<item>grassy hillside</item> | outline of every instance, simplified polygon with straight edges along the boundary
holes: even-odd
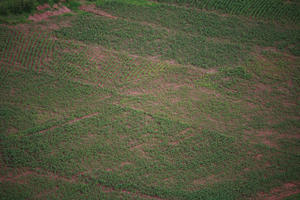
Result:
[[[283,10],[270,19],[272,8],[259,15],[252,14],[262,6],[249,6],[249,10],[254,9],[252,13],[226,10],[222,5],[230,6],[229,1],[175,1],[99,0],[95,1],[82,1],[82,10],[61,16],[54,16],[44,21],[13,25],[0,25],[0,199],[206,199],[298,199],[300,192],[299,168],[300,96],[300,30],[295,18],[285,15],[284,20],[278,19],[285,14]],[[223,2],[217,6],[213,7],[213,2]],[[246,1],[236,1],[247,5]]]

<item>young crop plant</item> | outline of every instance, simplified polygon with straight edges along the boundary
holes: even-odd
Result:
[[[254,199],[297,199],[300,193],[299,97],[300,91],[299,45],[300,33],[296,11],[298,4],[296,0],[137,0],[80,0],[82,7],[67,15],[49,17],[46,21],[12,25],[0,25],[0,199],[121,199],[192,200],[196,199],[231,200]],[[35,2],[54,4],[57,0],[38,0]]]

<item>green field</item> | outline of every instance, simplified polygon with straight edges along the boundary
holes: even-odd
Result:
[[[202,0],[108,0],[82,1],[83,8],[75,10],[71,13],[53,17],[39,22],[18,23],[14,25],[0,24],[0,199],[130,199],[179,200],[183,199],[224,200],[280,199],[295,200],[300,198],[300,7],[299,1],[269,0]]]

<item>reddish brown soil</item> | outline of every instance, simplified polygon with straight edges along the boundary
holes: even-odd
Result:
[[[295,183],[287,183],[280,187],[277,187],[271,190],[269,194],[261,193],[258,194],[258,198],[256,199],[273,200],[282,200],[292,195],[294,195],[300,193],[300,185]]]
[[[49,179],[56,180],[64,181],[70,183],[76,183],[80,180],[78,180],[78,176],[83,174],[84,173],[80,173],[71,177],[72,178],[68,178],[61,176],[60,176],[51,172],[46,172],[45,174],[41,174],[36,172],[29,169],[19,169],[23,171],[17,174],[18,175],[13,175],[10,173],[4,176],[0,177],[0,183],[3,182],[9,182],[21,184],[25,184],[24,179],[25,178],[29,176],[33,176],[49,178]],[[151,196],[137,192],[138,193],[134,193],[126,190],[123,190],[120,192],[129,194],[129,195],[141,197],[147,199],[163,200],[160,198],[155,196]],[[97,186],[101,187],[102,191],[107,193],[115,191],[119,191],[115,189],[116,188],[106,186],[99,184]],[[41,197],[46,195],[51,192],[55,193],[58,188],[56,188],[52,190],[46,190],[37,194],[36,197]],[[123,163],[123,165],[130,164],[130,163],[125,162],[127,163]]]
[[[108,13],[101,10],[95,7],[97,6],[94,5],[84,5],[79,8],[84,11],[93,13],[97,15],[103,16],[114,19],[118,19],[117,18],[116,16],[113,16]]]
[[[275,133],[271,130],[263,130],[265,131],[260,131],[258,132],[258,136],[264,137],[274,135]]]
[[[259,84],[255,84],[255,88],[256,88],[254,92],[256,93],[267,92],[271,92],[272,90],[272,88],[268,85],[261,83],[257,83]]]
[[[0,177],[0,182],[8,182],[19,183],[23,184],[24,182],[24,177],[30,176],[35,175],[33,176],[46,177],[51,179],[60,180],[61,180],[72,183],[75,182],[76,182],[76,177],[68,178],[64,178],[66,177],[59,176],[53,173],[47,172],[47,174],[40,174],[34,171],[28,170],[25,171],[15,176],[11,176],[11,174],[8,174],[8,175],[4,177]]]
[[[36,22],[44,20],[51,16],[55,16],[60,15],[62,14],[71,12],[72,11],[68,8],[64,6],[61,7],[56,10],[51,11],[47,11],[43,13],[37,13],[32,16],[28,16],[30,17],[28,19],[33,21]]]
[[[49,8],[50,10],[51,6],[50,8],[49,4],[45,4],[37,6],[37,10],[39,11]]]

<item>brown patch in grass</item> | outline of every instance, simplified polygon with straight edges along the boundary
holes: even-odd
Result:
[[[285,88],[287,87],[280,86],[276,88],[278,89],[277,90],[281,92],[281,94],[282,92],[284,96],[291,94],[290,93],[289,89]]]
[[[90,61],[95,62],[97,64],[101,63],[101,61],[105,60],[105,58],[109,56],[105,50],[99,46],[95,46],[89,45],[88,51],[87,53],[89,57]]]
[[[128,95],[134,96],[146,94],[140,91],[130,90],[125,93]]]
[[[266,136],[270,136],[276,134],[271,130],[266,130],[262,131],[259,131],[257,136],[266,137]]]
[[[193,133],[189,134],[187,134],[191,129],[192,128],[188,128],[182,131],[177,135],[182,136],[183,136],[183,138],[178,140],[167,143],[170,145],[176,145],[180,143],[180,141],[182,141],[189,138],[194,136],[194,135]]]
[[[267,138],[267,137],[274,136],[276,133],[274,131],[270,130],[265,130],[263,131],[259,131],[258,135],[257,136],[261,138],[260,141],[264,144],[270,147],[277,147],[277,146],[274,142]]]
[[[247,106],[248,104],[249,108],[253,109],[257,107],[254,103],[248,102],[247,101]]]
[[[95,142],[96,140],[97,135],[95,134],[90,133],[88,134],[84,137],[82,139],[81,144],[83,144],[89,146],[90,144]]]
[[[206,69],[204,72],[208,74],[215,74],[219,71],[216,69],[212,68],[210,69]]]
[[[261,160],[263,156],[262,154],[257,154],[255,157],[256,160]]]
[[[248,131],[244,131],[246,135],[244,135],[245,140],[247,140],[251,143],[256,144],[264,144],[269,147],[275,148],[279,148],[277,144],[276,145],[276,141],[278,138],[278,133],[274,131],[270,130],[266,130],[260,131],[257,133],[255,131],[251,130],[246,130]],[[256,158],[257,159],[259,160],[262,155],[260,154],[258,154]]]
[[[195,179],[193,182],[194,185],[204,185],[212,183],[217,181],[216,177],[214,176],[216,175],[210,175],[212,176],[204,177],[199,179]]]
[[[73,16],[71,17],[60,19],[55,18],[55,19],[50,18],[46,20],[38,22],[39,23],[28,23],[20,24],[10,27],[20,31],[24,34],[30,35],[31,34],[35,32],[39,32],[43,34],[40,35],[43,35],[49,39],[50,38],[55,40],[56,38],[50,33],[51,31],[60,29],[64,27],[70,27],[71,25],[71,21],[74,17]]]
[[[172,31],[171,29],[165,27],[158,24],[148,22],[144,21],[140,22],[142,21],[129,20],[136,23],[139,23],[143,25],[150,26],[150,27],[162,29],[168,32],[169,33],[173,32]],[[162,57],[160,56],[154,56],[157,57]]]
[[[41,5],[37,6],[37,10],[39,11],[47,9],[50,9],[51,8],[49,4],[46,3],[46,4]]]
[[[14,63],[4,60],[0,60],[1,67],[4,67],[6,71],[14,70],[19,71],[25,71],[28,69],[25,66],[20,63],[16,61],[12,62]]]
[[[45,177],[50,179],[61,180],[67,182],[73,183],[76,182],[77,177],[72,177],[71,179],[54,174],[55,173],[48,172],[45,174],[41,174],[31,170],[26,170],[14,176],[11,175],[13,174],[7,174],[7,176],[1,177],[0,178],[0,182],[11,182],[15,183],[24,184],[25,183],[24,178],[28,176],[29,176]]]
[[[276,54],[282,55],[288,59],[289,60],[293,61],[297,59],[297,56],[292,55],[286,52],[283,52],[274,47],[263,47],[257,46],[255,47],[255,51],[258,55],[257,56],[262,60],[267,60],[263,55],[262,57],[262,52],[265,51],[266,51],[272,52]]]
[[[132,151],[135,149],[141,150],[144,148],[142,148],[144,144],[139,144],[134,146],[133,146],[129,149]]]
[[[99,184],[97,185],[102,188],[100,189],[105,193],[110,193],[114,191],[114,189],[110,187],[104,186]]]
[[[280,139],[284,138],[291,139],[300,139],[300,134],[299,133],[294,135],[286,134],[281,134],[277,137]]]
[[[206,41],[210,41],[216,43],[223,43],[227,44],[232,43],[232,41],[228,39],[215,37],[210,37],[206,39],[208,40]]]
[[[37,26],[38,28],[44,31],[51,31],[60,29],[64,27],[71,27],[71,23],[70,21],[72,20],[68,19],[65,19],[61,21],[56,20],[52,19],[54,20],[50,19],[52,20],[48,20],[47,23],[39,24]]]
[[[8,175],[4,177],[0,177],[0,182],[9,182],[23,184],[25,183],[24,180],[20,180],[20,178],[31,175],[35,172],[29,171],[25,171],[17,175],[13,176],[11,175],[13,174],[6,174]]]
[[[167,143],[170,145],[174,145],[172,146],[177,145],[178,145],[181,140],[177,140],[175,141]]]
[[[68,122],[68,124],[71,124],[77,122],[81,120],[95,116],[99,114],[99,112],[95,112],[97,113],[94,113],[80,117],[81,118],[77,118]]]
[[[300,193],[300,187],[299,183],[286,183],[281,186],[282,187],[277,187],[273,189],[268,193],[264,193],[262,192],[258,194],[257,199],[274,200],[281,200],[286,198],[292,195],[294,195]]]
[[[277,49],[278,48],[272,47],[265,47],[261,48],[262,50],[263,51],[268,51],[279,54],[283,55],[288,58],[288,59],[293,60],[297,59],[297,56],[292,55],[285,52],[282,52]]]
[[[294,85],[292,80],[290,80],[292,79],[288,80],[287,84],[289,88],[293,88]]]
[[[10,96],[15,96],[15,89],[13,88],[11,88],[10,92]]]
[[[214,96],[219,97],[222,95],[214,90],[209,89],[204,87],[200,87],[196,89],[199,90],[204,93],[212,95],[216,95]]]
[[[103,16],[113,19],[117,19],[117,17],[116,16],[112,16],[112,15],[106,12],[101,10],[94,5],[95,4],[92,4],[88,5],[83,5],[79,8],[84,11],[93,13],[97,15]]]
[[[193,182],[194,185],[205,185],[206,184],[206,180],[204,179],[195,179]]]
[[[9,134],[13,134],[18,133],[18,129],[14,127],[10,127],[10,129],[9,127],[7,131],[8,133]]]
[[[46,190],[37,194],[35,197],[35,199],[43,199],[41,198],[47,195],[52,193],[56,193],[58,189],[58,187],[57,185],[54,189],[50,190]]]
[[[277,147],[277,145],[273,142],[266,138],[263,138],[261,141],[262,143],[270,147]]]
[[[174,104],[178,103],[178,101],[179,103],[181,99],[178,97],[174,97],[170,99],[170,102]]]
[[[272,90],[272,88],[268,85],[262,83],[258,83],[254,85],[255,89],[254,92],[256,93],[267,92],[271,92]]]
[[[129,165],[133,163],[130,162],[122,162],[120,165],[121,168],[126,165]]]
[[[28,16],[30,17],[28,19],[33,21],[36,22],[48,19],[51,16],[55,16],[60,15],[62,14],[71,12],[72,11],[68,8],[64,6],[61,7],[57,9],[59,10],[47,11],[43,13],[37,13],[32,16]]]
[[[164,83],[162,87],[167,88],[165,89],[177,90],[182,87],[186,86],[186,84],[180,83]]]
[[[292,107],[297,106],[297,103],[295,102],[287,101],[283,101],[282,104],[283,106],[288,107]]]
[[[46,174],[41,174],[31,170],[26,170],[14,176],[13,177],[10,173],[9,175],[4,177],[0,177],[0,183],[3,182],[12,182],[22,184],[26,183],[22,180],[18,180],[20,179],[28,176],[32,176],[43,177],[60,181],[63,181],[71,183],[77,183],[78,181],[78,175],[75,175],[70,178],[63,177],[53,173],[49,172],[45,173]],[[125,190],[116,190],[115,188],[102,185],[97,183],[98,187],[101,187],[102,191],[106,193],[114,192],[115,191],[129,194],[129,195],[141,197],[147,199],[162,200],[164,199],[154,196],[147,195],[139,192],[132,192]],[[50,193],[50,192],[54,192],[59,188],[57,187],[52,190],[46,190],[36,195],[38,196],[35,197],[42,197]],[[82,184],[86,184],[88,183],[82,182]],[[106,170],[109,171],[113,171],[111,170]],[[84,173],[80,173],[78,174],[82,174]]]
[[[184,130],[179,133],[181,135],[186,135],[187,132],[191,130],[191,128],[188,128]]]
[[[131,151],[135,151],[139,153],[141,157],[148,159],[151,159],[144,150],[144,144],[139,144],[130,148]]]

